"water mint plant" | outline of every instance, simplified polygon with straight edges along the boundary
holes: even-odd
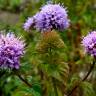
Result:
[[[41,82],[45,82],[42,85],[42,89],[43,93],[47,96],[50,96],[50,94],[54,94],[54,96],[59,96],[59,95],[59,93],[63,95],[61,95],[60,96],[62,96],[65,94],[69,95],[67,96],[73,96],[75,90],[80,87],[80,83],[82,86],[82,82],[84,82],[88,77],[92,71],[94,67],[95,63],[94,59],[93,62],[93,63],[88,72],[82,80],[78,80],[78,84],[75,85],[77,86],[73,86],[73,87],[69,92],[70,87],[68,90],[67,82],[69,74],[69,69],[70,69],[67,63],[64,62],[64,58],[61,56],[64,56],[64,48],[66,51],[66,44],[63,43],[65,42],[61,39],[60,35],[56,32],[56,30],[61,31],[65,30],[66,28],[67,30],[70,25],[70,21],[68,17],[67,10],[67,9],[59,4],[48,4],[42,7],[41,8],[39,12],[38,12],[32,17],[27,20],[24,25],[24,29],[27,31],[31,30],[33,28],[41,32],[41,38],[39,41],[36,46],[36,50],[38,55],[38,60],[39,58],[40,62],[41,63],[37,64],[37,68],[41,74],[40,73],[41,78]],[[85,37],[83,38],[82,42],[83,48],[84,46],[85,51],[93,56],[95,56],[96,54],[95,50],[96,50],[95,46],[96,38],[96,32],[94,31],[90,33]],[[49,83],[50,88],[53,88],[53,90],[50,90],[46,84],[47,83]],[[63,90],[59,89],[60,87],[61,86],[65,89]],[[65,90],[69,91],[67,94]],[[61,84],[59,83],[60,81],[61,83]],[[48,80],[47,82],[45,81]],[[63,77],[63,81],[62,79]],[[51,93],[48,93],[49,92]]]
[[[48,96],[53,93],[55,95],[53,96],[58,96],[58,92],[59,90],[60,94],[62,93],[64,94],[66,87],[65,88],[68,75],[69,69],[68,64],[64,62],[64,58],[62,57],[64,54],[64,49],[65,45],[63,40],[62,40],[60,36],[55,30],[63,31],[63,30],[68,28],[70,24],[67,13],[66,8],[58,4],[48,4],[42,7],[41,8],[40,12],[37,13],[32,17],[27,20],[24,25],[24,29],[27,31],[31,29],[32,27],[41,32],[41,38],[38,43],[37,41],[36,48],[36,49],[38,56],[39,61],[40,59],[40,64],[37,64],[37,69],[42,73],[43,77],[42,79],[42,77],[40,73],[41,78],[41,82],[44,82],[45,82],[42,86],[42,91],[44,92],[45,90],[45,94],[44,95]],[[48,87],[46,85],[47,82],[51,88],[53,88],[52,90],[48,89]],[[60,86],[65,87],[63,91],[61,91]],[[49,81],[46,82],[47,78]],[[49,91],[50,90],[51,93],[48,93]],[[43,79],[44,78],[46,79],[43,80]]]
[[[5,29],[5,32],[0,32],[0,96],[56,96],[95,96],[96,92],[96,74],[95,70],[96,58],[96,31],[92,31],[87,34],[88,30],[92,30],[96,29],[95,18],[96,16],[94,15],[95,11],[95,1],[90,0],[87,2],[84,0],[81,2],[80,0],[74,1],[76,0],[55,0],[56,2],[52,4],[51,0],[19,0],[20,2],[22,1],[21,5],[17,7],[15,6],[12,10],[16,7],[16,20],[12,20],[15,18],[13,15],[15,11],[9,12],[6,16],[5,11],[7,11],[5,5],[3,10],[0,6],[0,30]],[[18,0],[6,0],[5,4],[10,9],[14,4],[12,3],[18,3]],[[7,21],[5,17],[4,22],[9,24],[4,25],[2,22],[2,18],[7,16],[8,15]],[[4,0],[1,0],[1,6]],[[59,3],[63,2],[64,5]],[[21,20],[19,22],[19,16]],[[18,19],[19,23],[16,23]],[[14,30],[11,32],[8,30]],[[12,5],[10,8],[10,4]],[[26,50],[26,54],[24,54],[25,52]],[[48,2],[45,4],[43,3]],[[25,43],[26,40],[26,45]]]

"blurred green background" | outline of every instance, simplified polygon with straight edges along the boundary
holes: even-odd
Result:
[[[47,4],[48,0],[0,0],[0,30],[5,30],[6,32],[10,31],[14,32],[17,36],[21,36],[25,39],[26,45],[26,53],[22,59],[21,60],[21,66],[20,73],[22,73],[22,76],[31,83],[32,83],[33,87],[31,89],[26,86],[20,79],[13,74],[9,72],[6,72],[6,75],[3,75],[0,79],[0,96],[41,96],[42,93],[40,81],[38,73],[35,67],[36,67],[35,64],[38,63],[35,51],[35,46],[38,41],[40,37],[40,33],[33,30],[29,33],[24,31],[23,29],[23,25],[27,18],[34,15],[34,14],[40,10],[40,7],[46,4]],[[64,32],[59,33],[60,35],[67,47],[64,57],[65,55],[64,60],[69,64],[70,68],[70,73],[69,80],[67,84],[67,89],[68,87],[70,91],[71,86],[73,86],[74,82],[79,79],[84,77],[84,76],[88,70],[89,69],[92,58],[84,53],[84,51],[81,45],[82,36],[86,35],[89,32],[93,30],[96,30],[96,0],[53,0],[53,2],[62,4],[66,7],[68,11],[68,15],[71,22],[70,27],[69,29],[64,31]],[[87,81],[81,86],[84,91],[83,93],[82,90],[79,93],[83,94],[81,96],[96,96],[96,67],[95,67],[93,72],[90,75]],[[80,96],[80,95],[81,94],[77,95],[76,94],[72,96]],[[1,76],[3,74],[1,70],[0,72]],[[56,96],[54,95],[48,95],[51,96]]]

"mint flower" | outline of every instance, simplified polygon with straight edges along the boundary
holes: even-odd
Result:
[[[92,56],[96,56],[96,31],[94,31],[90,32],[87,36],[84,37],[82,41],[82,45],[84,46],[86,52],[92,55]]]
[[[48,4],[42,7],[40,12],[39,12],[35,15],[26,21],[28,22],[25,22],[24,27],[24,28],[27,32],[30,28],[30,26],[35,28],[39,31],[43,32],[48,31],[52,31],[50,30],[56,29],[61,31],[68,28],[69,26],[70,19],[69,21],[67,13],[66,8],[63,8],[63,6],[60,6],[59,4]]]
[[[8,69],[6,68],[13,69],[19,69],[20,64],[19,61],[20,57],[24,54],[24,45],[25,47],[24,40],[23,42],[20,38],[16,38],[14,34],[10,33],[6,34],[8,35],[2,34],[0,34],[0,68],[3,69]]]

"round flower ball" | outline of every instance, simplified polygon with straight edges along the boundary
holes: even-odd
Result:
[[[65,7],[58,5],[60,4],[48,4],[42,7],[40,12],[39,12],[35,15],[32,17],[30,18],[32,19],[28,19],[24,25],[24,29],[27,30],[31,28],[32,27],[36,28],[37,30],[43,32],[50,31],[54,29],[60,30],[61,31],[68,28],[69,26],[70,19],[69,21],[67,13],[66,8],[63,8]],[[27,25],[27,29],[26,27]]]
[[[96,56],[96,31],[93,31],[88,34],[88,35],[84,37],[82,41],[82,45],[84,46],[86,52],[91,55],[94,56]]]
[[[17,37],[12,33],[7,33],[9,34],[4,35],[6,34],[0,34],[0,68],[3,69],[19,69],[20,65],[19,60],[21,57],[22,55],[23,57],[24,51],[24,47],[25,45],[23,40],[20,40],[22,39]]]

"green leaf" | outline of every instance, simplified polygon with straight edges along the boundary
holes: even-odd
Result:
[[[96,96],[95,92],[91,83],[87,82],[82,82],[80,86],[82,88],[83,92],[83,96]]]

